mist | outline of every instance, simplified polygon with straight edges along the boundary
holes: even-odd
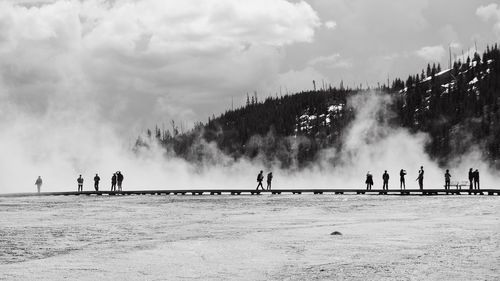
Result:
[[[216,144],[202,142],[204,153],[211,155],[210,161],[195,164],[166,153],[155,141],[151,141],[148,148],[133,150],[132,143],[122,136],[114,124],[106,121],[88,107],[83,109],[78,106],[65,108],[51,107],[47,114],[41,115],[24,111],[9,103],[2,104],[2,116],[0,142],[0,153],[5,156],[0,159],[0,169],[3,175],[0,179],[0,192],[30,192],[35,190],[34,181],[38,175],[44,179],[43,191],[71,191],[76,189],[76,178],[81,174],[85,180],[84,189],[93,190],[93,177],[97,172],[101,178],[101,190],[109,190],[111,174],[119,169],[125,176],[124,189],[133,190],[158,189],[193,189],[216,188],[247,189],[256,188],[256,174],[261,170],[274,172],[273,188],[363,188],[366,172],[373,173],[375,182],[374,189],[382,186],[382,174],[386,169],[391,176],[389,188],[399,188],[399,169],[407,170],[407,188],[417,188],[416,178],[419,167],[423,165],[425,172],[424,188],[442,188],[444,168],[450,169],[453,180],[467,180],[468,168],[480,169],[482,188],[492,187],[498,176],[481,158],[481,152],[474,148],[466,155],[457,156],[447,167],[439,167],[424,150],[429,137],[424,133],[412,134],[406,129],[391,126],[389,120],[393,113],[389,110],[392,101],[390,95],[373,92],[362,92],[349,99],[347,105],[355,109],[355,118],[345,130],[342,149],[338,151],[332,148],[320,151],[317,161],[303,169],[280,169],[277,162],[270,167],[259,158],[235,160],[217,149]]]

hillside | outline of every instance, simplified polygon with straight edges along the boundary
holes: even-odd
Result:
[[[430,65],[419,74],[409,76],[406,80],[396,79],[389,85],[385,85],[375,89],[352,89],[329,87],[323,89],[270,98],[260,102],[256,96],[248,98],[246,106],[233,110],[229,110],[217,117],[210,118],[206,124],[199,123],[190,132],[180,133],[172,121],[172,130],[148,130],[147,135],[139,138],[136,143],[136,149],[147,147],[150,140],[157,139],[165,149],[167,154],[180,156],[192,162],[209,161],[218,161],[218,156],[207,148],[206,143],[215,144],[218,149],[234,159],[245,157],[252,159],[258,157],[265,163],[278,163],[283,167],[304,167],[315,160],[320,149],[332,147],[341,149],[343,131],[354,118],[354,111],[347,103],[350,96],[357,94],[372,94],[376,92],[384,92],[392,96],[394,101],[390,109],[395,113],[389,121],[391,125],[404,127],[414,132],[425,132],[429,134],[430,141],[426,149],[430,156],[442,163],[446,162],[451,156],[463,153],[473,144],[478,145],[486,158],[498,167],[500,156],[500,52],[497,45],[490,47],[481,55],[477,54],[463,62],[457,60],[451,69],[442,70],[440,65]]]

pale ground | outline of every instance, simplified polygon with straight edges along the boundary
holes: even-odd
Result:
[[[500,196],[450,196],[428,197],[418,196],[302,195],[213,196],[58,197],[28,198],[0,198],[0,280],[500,280]],[[332,231],[340,231],[343,235],[331,236]]]

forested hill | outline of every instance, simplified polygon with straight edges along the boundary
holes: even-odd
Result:
[[[430,65],[418,74],[409,76],[406,80],[396,78],[389,86],[385,85],[371,91],[364,89],[354,89],[326,86],[321,89],[259,100],[256,94],[247,98],[247,104],[240,108],[228,111],[217,117],[210,118],[206,124],[199,123],[191,131],[180,133],[173,121],[171,130],[148,130],[147,135],[139,138],[136,143],[136,149],[148,147],[149,140],[157,139],[169,154],[174,154],[193,162],[206,161],[217,161],[217,156],[207,148],[207,143],[215,144],[219,149],[235,159],[242,157],[254,158],[259,157],[266,163],[279,163],[284,167],[295,165],[303,167],[315,160],[320,149],[330,147],[342,148],[342,132],[354,117],[353,109],[345,105],[349,96],[362,92],[369,94],[375,91],[383,91],[393,96],[395,101],[392,105],[395,116],[391,121],[393,125],[405,127],[415,132],[419,131],[429,133],[431,140],[427,148],[430,155],[443,163],[452,155],[465,152],[472,143],[478,144],[484,153],[485,157],[500,168],[500,56],[500,52],[497,45],[488,48],[485,52],[454,63],[451,69],[442,70],[440,65]]]

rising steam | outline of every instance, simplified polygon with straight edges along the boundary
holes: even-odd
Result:
[[[165,156],[165,151],[153,141],[148,148],[133,152],[128,142],[113,128],[113,124],[103,122],[93,115],[73,108],[42,116],[25,113],[3,104],[0,141],[0,151],[4,156],[0,161],[0,169],[4,176],[0,177],[0,192],[29,192],[34,190],[34,181],[39,174],[44,180],[43,191],[64,191],[76,189],[76,178],[81,173],[86,180],[86,190],[91,189],[93,174],[98,173],[102,176],[102,189],[109,189],[109,179],[114,171],[121,170],[125,176],[124,189],[254,188],[256,174],[265,166],[258,157],[254,160],[245,159],[235,160],[221,152],[213,143],[197,142],[198,146],[203,146],[204,153],[211,155],[210,160],[200,166],[170,155]],[[441,188],[443,181],[443,169],[430,159],[424,149],[428,138],[424,133],[414,134],[405,129],[392,127],[388,121],[392,113],[389,111],[391,100],[389,95],[372,92],[356,94],[348,100],[348,105],[355,109],[355,118],[344,132],[343,148],[339,151],[328,149],[321,151],[317,162],[304,169],[280,169],[278,163],[267,169],[272,170],[275,176],[274,188],[363,188],[366,171],[374,174],[376,188],[380,186],[382,171],[387,170],[391,176],[390,188],[397,188],[399,169],[408,170],[407,188],[416,187],[417,169],[423,165],[425,170],[425,188]],[[458,157],[449,166],[454,180],[466,180],[469,167],[480,168],[483,187],[492,186],[496,176],[481,159],[479,152],[473,150],[467,155]],[[80,118],[69,118],[76,112],[80,113]]]

